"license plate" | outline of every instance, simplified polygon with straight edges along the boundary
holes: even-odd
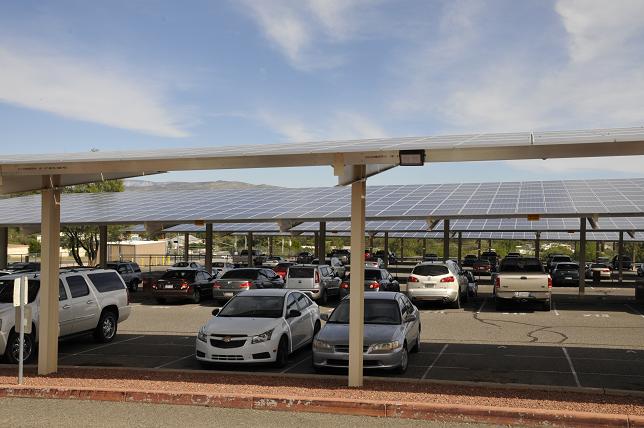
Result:
[[[225,292],[224,295],[224,297],[233,297],[233,293],[229,292]]]
[[[572,277],[565,277],[565,280],[572,280]]]
[[[529,292],[515,292],[514,295],[516,297],[522,298],[526,298],[531,296],[531,293]]]
[[[174,286],[170,284],[166,284],[168,285],[165,285],[165,289],[173,289],[174,287]]]
[[[434,288],[435,284],[431,283],[426,283],[424,284],[425,288]]]

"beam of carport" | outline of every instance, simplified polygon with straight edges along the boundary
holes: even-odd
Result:
[[[450,257],[450,235],[449,237],[450,229],[450,220],[448,219],[444,219],[443,222],[443,260],[447,261]]]
[[[319,222],[319,238],[317,251],[318,253],[318,258],[321,264],[323,264],[326,256],[326,222]]]
[[[624,245],[624,232],[620,230],[619,234],[618,251],[618,268],[619,266],[618,274],[618,280],[620,284],[622,283],[623,279],[623,267]]]
[[[587,220],[584,216],[580,219],[579,244],[579,284],[579,293],[583,295],[585,292],[585,275],[586,253],[586,238]]]
[[[0,269],[6,269],[8,262],[8,227],[0,227]]]
[[[213,244],[213,227],[212,223],[206,223],[205,238],[205,268],[208,273],[212,275]]]
[[[99,225],[99,263],[100,267],[104,269],[107,267],[108,257],[108,225]]]

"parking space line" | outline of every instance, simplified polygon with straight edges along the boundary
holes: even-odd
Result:
[[[577,387],[581,387],[581,385],[571,359],[565,347],[562,347],[563,352],[568,362],[575,381],[577,386]]]
[[[92,348],[77,353],[71,354],[70,354],[65,357],[60,358],[61,360],[68,357],[71,357],[79,355],[88,353],[96,350],[103,349],[110,346],[127,342],[134,340],[136,340],[145,337],[143,336],[137,336],[135,337],[116,342],[112,342],[107,344]]]
[[[484,298],[482,303],[480,307],[478,309],[476,313],[479,314],[483,309],[487,301],[487,298]]]
[[[644,314],[635,308],[628,304],[625,304],[626,307],[632,311],[639,315],[643,318],[644,318]]]
[[[311,360],[307,356],[300,361],[296,363],[293,365],[287,367],[279,373],[281,373],[282,374],[287,372],[290,370],[295,368],[299,366],[303,363]]]
[[[439,353],[428,368],[427,369],[423,375],[421,379],[426,379],[427,376],[431,370],[435,365],[439,359],[443,354],[448,347],[448,344],[445,344]]]
[[[556,305],[554,300],[552,300],[552,309],[553,309],[556,316],[559,316],[560,315],[557,309],[556,310]]]
[[[175,363],[186,359],[192,357],[196,356],[194,355],[196,354],[192,353],[188,355],[172,361],[165,364],[154,367],[156,369],[158,369],[166,367]]]

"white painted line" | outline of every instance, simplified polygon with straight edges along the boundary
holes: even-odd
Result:
[[[309,362],[310,362],[310,358],[309,357],[305,357],[300,361],[291,366],[286,367],[285,369],[280,372],[281,373],[285,373],[292,369],[293,369],[299,366],[303,363],[308,361]]]
[[[557,309],[556,310],[556,306],[554,300],[552,302],[552,309],[553,309],[556,316],[559,316],[560,315]]]
[[[431,364],[428,368],[423,375],[421,379],[426,379],[427,376],[431,370],[435,365],[439,359],[443,354],[448,347],[448,344],[445,344],[444,346]]]
[[[626,307],[634,312],[644,318],[644,314],[635,308],[628,304],[625,304]]]
[[[577,387],[581,387],[580,380],[579,382],[578,376],[574,368],[571,358],[570,358],[566,348],[562,347],[563,352],[568,362],[575,381],[577,386]]]
[[[88,349],[87,350],[72,354],[70,354],[65,357],[61,357],[60,359],[80,355],[108,347],[114,345],[127,342],[134,340],[136,340],[145,337],[143,336],[137,336],[135,337],[116,342],[112,342],[104,345]]]
[[[175,363],[186,359],[191,357],[195,357],[195,355],[196,354],[192,353],[188,355],[164,364],[153,368],[158,369],[166,367]]]
[[[482,309],[483,309],[486,303],[487,299],[484,299],[481,305],[478,309],[476,313],[478,314],[481,313]]]

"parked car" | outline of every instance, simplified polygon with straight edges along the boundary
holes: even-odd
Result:
[[[168,270],[180,270],[191,269],[204,270],[205,266],[197,262],[180,261],[175,263],[168,268]]]
[[[543,266],[540,261],[535,258],[521,258],[519,259],[505,259],[501,265],[498,273],[495,277],[493,290],[497,310],[502,309],[506,303],[513,302],[536,302],[541,304],[543,309],[549,311],[551,303],[551,298],[552,278],[544,271]]]
[[[640,263],[640,264],[637,269],[637,276],[641,276],[644,277],[644,263]]]
[[[267,257],[263,264],[263,266],[273,268],[277,266],[278,264],[286,261],[285,259],[279,256],[271,256]]]
[[[473,270],[474,265],[478,259],[478,255],[466,255],[463,260],[461,264],[462,269],[466,271],[470,271]]]
[[[509,252],[506,256],[506,258],[518,258],[522,257],[520,253],[518,252]]]
[[[412,301],[441,301],[445,304],[449,304],[456,308],[461,308],[461,302],[467,300],[468,295],[467,291],[469,282],[460,268],[454,261],[449,260],[445,262],[423,262],[415,266],[408,278],[407,285],[407,294]]]
[[[340,296],[340,289],[341,279],[335,273],[331,267],[326,265],[317,265],[297,264],[289,267],[285,280],[285,288],[301,291],[309,297],[321,304],[326,304],[329,296]]]
[[[386,252],[383,250],[378,250],[372,255],[375,257],[379,258],[383,260],[386,260],[388,265],[395,264],[397,263],[396,254],[390,251]]]
[[[141,270],[138,264],[134,262],[109,262],[106,264],[106,268],[116,270],[123,279],[127,287],[130,292],[136,292],[140,283],[142,283],[142,275]]]
[[[378,258],[371,257],[370,259],[365,260],[365,268],[373,267],[377,268],[381,268],[384,269],[385,267],[384,261],[382,259]]]
[[[166,271],[158,281],[152,285],[152,294],[158,303],[164,303],[169,299],[177,300],[182,299],[191,299],[193,303],[198,303],[204,298],[210,298],[213,280],[213,278],[206,270],[186,269],[180,270],[179,269]]]
[[[423,255],[423,261],[427,261],[432,262],[439,261],[439,258],[437,254],[433,253],[428,253]]]
[[[621,264],[620,262],[620,256],[614,256],[612,260],[611,261],[611,267],[615,270],[619,270],[620,263],[622,267],[622,270],[631,270],[632,268],[632,260],[630,256],[622,255],[621,257]]]
[[[572,262],[572,260],[570,256],[564,255],[560,255],[552,254],[547,257],[546,262],[546,268],[548,272],[552,272],[551,271],[555,264],[560,263],[564,263],[564,262],[568,263]]]
[[[233,256],[232,261],[234,265],[239,266],[248,266],[248,256],[249,254],[248,249],[244,249],[238,254]],[[254,266],[262,266],[267,256],[263,255],[259,250],[252,250],[251,254]]]
[[[127,288],[121,277],[114,270],[91,269],[61,271],[59,278],[59,338],[86,332],[92,332],[95,340],[102,343],[111,342],[117,334],[118,323],[128,319],[131,309],[129,305]],[[10,364],[19,362],[19,336],[14,330],[16,316],[13,301],[14,279],[24,275],[20,273],[0,278],[0,352]],[[31,334],[25,334],[23,360],[29,362],[34,357],[39,336],[40,294],[40,273],[30,273],[28,277],[27,287],[28,291],[28,304],[31,308],[33,321]]]
[[[365,268],[364,284],[365,290],[369,292],[376,291],[386,291],[399,292],[400,290],[399,282],[385,269],[373,268]],[[343,297],[350,293],[350,281],[346,280],[341,283],[341,296]]]
[[[10,273],[27,272],[39,272],[41,269],[41,264],[38,262],[14,262],[9,264],[8,265],[6,270]]]
[[[212,283],[212,297],[218,300],[229,299],[242,292],[251,289],[275,289],[284,288],[284,280],[276,273],[272,270],[267,268],[237,268],[228,271]]]
[[[346,265],[350,263],[350,251],[347,249],[334,249],[327,255],[330,257],[337,257],[342,263]]]
[[[579,266],[577,263],[563,262],[554,265],[551,272],[552,282],[553,286],[579,286]]]
[[[464,270],[464,275],[466,278],[468,282],[468,297],[474,297],[478,296],[478,285],[474,276],[474,275],[471,270]]]
[[[289,267],[295,264],[296,263],[292,262],[284,261],[286,262],[281,262],[276,266],[272,270],[276,273],[283,279],[285,278]]]
[[[611,270],[609,265],[604,263],[592,263],[586,268],[585,275],[587,279],[592,279],[596,271],[598,273],[601,279],[611,279]]]
[[[212,272],[213,278],[218,278],[222,276],[223,274],[229,270],[234,269],[234,265],[231,263],[224,261],[213,261],[212,264]]]
[[[196,342],[196,360],[206,363],[252,363],[271,362],[280,368],[286,365],[289,354],[311,343],[321,327],[319,307],[304,294],[294,290],[280,289],[246,290],[232,298],[220,310],[214,309],[212,318],[198,331]]]
[[[403,293],[383,292],[381,293],[365,293],[364,302],[364,330],[363,363],[364,368],[393,369],[403,374],[408,368],[408,353],[419,352],[421,327],[419,311]],[[350,296],[346,296],[330,315],[322,314],[321,318],[327,322],[313,341],[313,364],[315,369],[334,368],[347,368],[349,361],[349,316]]]
[[[478,259],[473,265],[472,271],[476,275],[481,276],[483,275],[488,276],[492,276],[492,265],[489,259]]]
[[[296,260],[297,264],[310,264],[315,259],[315,255],[313,253],[309,252],[300,252],[297,256]]]

